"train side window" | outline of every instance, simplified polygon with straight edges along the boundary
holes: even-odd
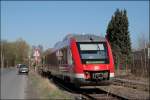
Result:
[[[58,50],[56,53],[57,58],[58,62],[58,64],[62,64],[63,54],[62,50]]]
[[[67,55],[68,65],[72,65],[73,64],[72,55],[70,48],[68,46]]]
[[[63,54],[62,59],[62,64],[67,64],[67,48],[63,48],[62,51]]]

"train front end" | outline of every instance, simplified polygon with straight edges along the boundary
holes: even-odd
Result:
[[[73,39],[72,44],[72,54],[74,61],[74,83],[80,86],[85,85],[103,85],[109,83],[109,79],[110,81],[114,76],[114,64],[113,57],[112,53],[111,48],[108,42],[105,38],[100,38],[90,37],[89,39],[89,37],[85,39]]]

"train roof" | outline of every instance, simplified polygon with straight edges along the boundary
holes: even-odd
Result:
[[[72,38],[74,39],[78,42],[104,42],[107,40],[103,37],[91,34],[69,34],[66,36],[65,37],[63,40],[64,41],[60,41],[55,44],[54,47],[53,51],[57,50],[58,49],[62,48],[68,45],[69,45],[71,37]]]
[[[91,34],[70,34],[66,36],[63,40],[63,41],[68,40],[71,38],[73,38],[78,42],[103,42],[107,40],[103,37]]]

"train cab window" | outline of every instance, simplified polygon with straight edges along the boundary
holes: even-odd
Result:
[[[108,57],[107,52],[106,43],[91,42],[89,43],[90,42],[81,43],[83,42],[78,42],[77,44],[80,55],[80,57],[82,61],[83,64],[97,64],[95,63],[100,64],[104,64],[108,63]]]

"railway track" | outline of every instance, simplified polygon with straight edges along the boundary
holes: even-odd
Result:
[[[66,83],[63,81],[56,78],[53,78],[54,85],[55,83],[58,87],[59,88],[69,92],[75,97],[75,100],[126,100],[126,99],[117,95],[115,95],[106,91],[100,89],[96,87],[91,86],[93,87],[83,88],[78,88],[71,84],[67,83]]]
[[[147,84],[143,82],[136,81],[125,79],[118,78],[114,78],[112,82],[112,84],[120,86],[129,87],[130,88],[142,90],[147,91],[149,91],[149,84]]]

